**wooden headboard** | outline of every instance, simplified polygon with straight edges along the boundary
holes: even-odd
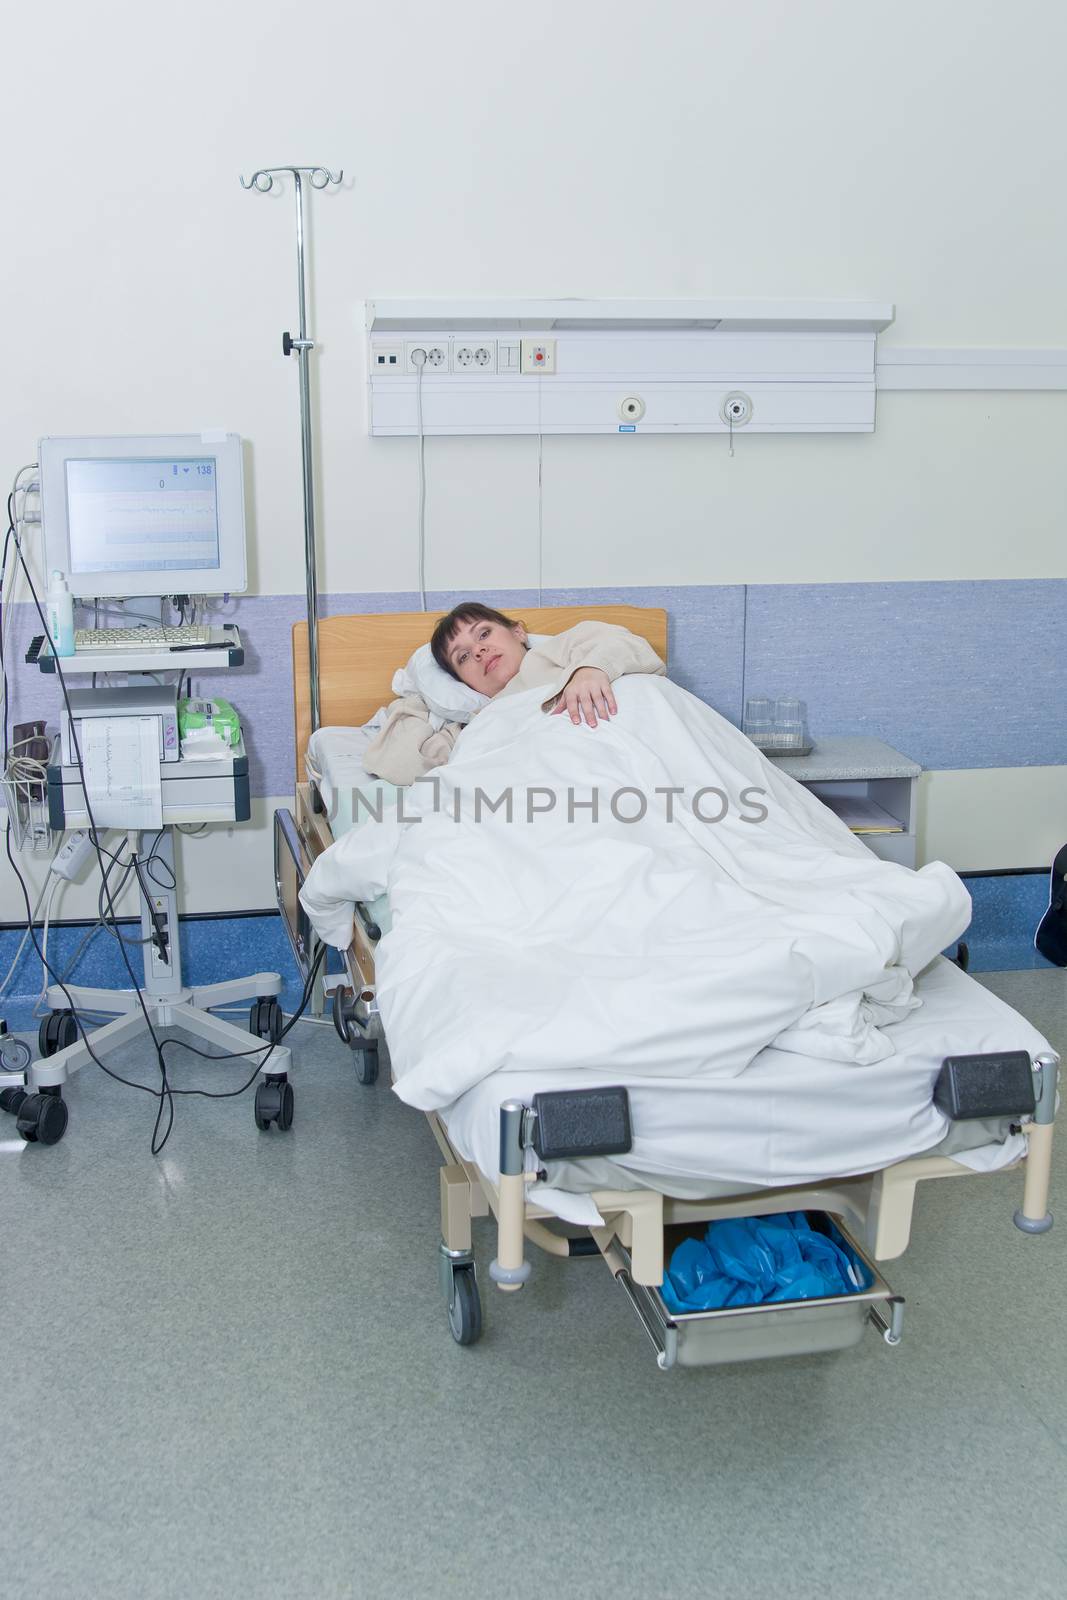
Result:
[[[326,618],[318,622],[320,713],[323,726],[357,726],[367,721],[379,707],[395,698],[391,685],[394,673],[431,634],[435,624],[445,612],[363,614]],[[516,615],[531,633],[557,634],[585,619],[617,624],[646,639],[666,663],[667,659],[667,614],[663,609],[620,606],[517,608]],[[307,622],[298,622],[292,631],[296,781],[303,782],[305,752],[310,733]]]

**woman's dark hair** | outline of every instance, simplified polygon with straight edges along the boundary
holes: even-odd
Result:
[[[478,602],[468,601],[458,605],[436,624],[430,641],[432,655],[439,666],[451,676],[458,679],[458,675],[454,670],[448,658],[448,649],[461,623],[483,621],[496,622],[514,630],[519,624],[502,613]]]

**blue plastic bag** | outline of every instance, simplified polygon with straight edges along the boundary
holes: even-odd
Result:
[[[869,1277],[863,1265],[844,1248],[839,1238],[814,1230],[803,1212],[764,1217],[727,1219],[710,1223],[703,1240],[687,1238],[674,1251],[660,1291],[669,1310],[676,1312],[691,1312],[853,1293],[869,1287]]]

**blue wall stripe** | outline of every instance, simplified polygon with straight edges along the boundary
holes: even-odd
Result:
[[[278,971],[283,979],[282,1007],[291,1012],[298,1004],[302,986],[280,918],[275,914],[234,918],[197,918],[181,921],[183,973],[188,983],[220,981],[254,971]],[[973,901],[973,920],[963,936],[968,944],[972,972],[1052,968],[1033,948],[1033,933],[1048,903],[1048,876],[1042,873],[963,877]],[[129,982],[116,942],[99,930],[85,946],[75,968],[65,970],[85,937],[85,926],[60,924],[53,927],[49,943],[50,960],[69,982],[101,987],[123,987]],[[41,979],[40,960],[29,943],[0,1004],[0,1012],[12,1032],[35,1029],[34,1006]],[[0,970],[5,972],[21,940],[21,928],[0,929]],[[140,952],[130,950],[135,972],[140,972]],[[136,933],[136,926],[130,922],[127,932]]]
[[[795,694],[807,701],[814,734],[864,733],[879,736],[931,770],[1062,764],[1067,758],[1067,654],[1062,645],[1067,579],[749,586],[742,585],[544,589],[544,604],[623,603],[663,606],[669,613],[671,676],[733,720],[740,721],[742,694]],[[290,629],[305,614],[302,595],[250,596],[232,603],[225,613],[243,628],[247,666],[232,673],[194,674],[198,690],[233,700],[246,731],[253,794],[285,795],[293,785]],[[58,695],[55,680],[21,666],[29,640],[41,627],[31,604],[14,606],[11,661],[13,721],[39,715],[57,721]],[[324,615],[418,609],[413,592],[329,594],[322,601]],[[536,605],[535,590],[465,591],[504,608]],[[452,605],[462,595],[441,592],[426,597],[434,609]]]
[[[668,647],[671,678],[737,723],[741,721],[742,665],[744,590],[742,586],[545,589],[543,598],[548,605],[595,605],[624,604],[665,608],[669,614]]]
[[[1067,657],[1063,631],[1067,608],[1067,580],[990,581],[757,586],[748,590],[746,693],[795,695],[807,700],[813,734],[866,734],[881,738],[930,770],[1062,764],[1067,758]]]

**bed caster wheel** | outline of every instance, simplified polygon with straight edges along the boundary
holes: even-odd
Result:
[[[48,1058],[75,1043],[78,1037],[78,1027],[72,1012],[68,1010],[53,1010],[40,1022],[38,1038],[39,1053],[42,1058]]]
[[[269,1076],[256,1087],[254,1113],[256,1127],[265,1132],[273,1121],[283,1132],[292,1126],[294,1107],[294,1094],[292,1086],[284,1075]]]
[[[370,1041],[360,1046],[354,1047],[355,1060],[354,1064],[357,1081],[364,1086],[371,1086],[376,1083],[379,1071],[379,1065],[377,1045]]]
[[[45,1146],[55,1144],[63,1137],[68,1121],[68,1109],[58,1090],[53,1090],[24,1095],[16,1110],[16,1130],[26,1143],[38,1143]]]
[[[379,1069],[377,1040],[365,1035],[355,1020],[353,999],[350,992],[339,985],[333,992],[332,1016],[336,1032],[355,1054],[355,1071],[358,1083],[370,1087],[377,1081]]]
[[[284,1021],[282,1009],[275,997],[260,997],[251,1005],[249,1019],[249,1031],[256,1036],[275,1044],[279,1042],[282,1036]]]
[[[448,1309],[449,1326],[454,1340],[462,1346],[472,1345],[480,1338],[482,1331],[482,1316],[480,1298],[473,1265],[465,1265],[452,1270]]]
[[[17,1115],[19,1108],[28,1097],[29,1091],[23,1087],[10,1087],[0,1091],[0,1109],[12,1115]]]

